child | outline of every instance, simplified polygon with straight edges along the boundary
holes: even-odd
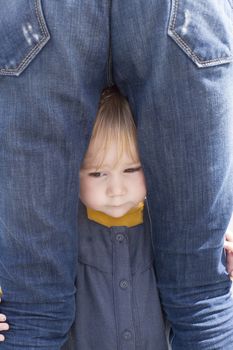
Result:
[[[125,98],[121,96],[116,87],[105,89],[102,95],[96,120],[88,149],[85,156],[80,172],[80,198],[81,202],[79,208],[79,257],[77,279],[77,310],[76,321],[73,327],[70,338],[63,350],[87,350],[91,349],[100,350],[128,349],[155,350],[164,350],[168,349],[165,333],[165,329],[160,305],[153,266],[153,255],[150,238],[150,232],[147,212],[144,208],[144,201],[146,194],[145,180],[138,153],[136,138],[136,130],[129,106]]]

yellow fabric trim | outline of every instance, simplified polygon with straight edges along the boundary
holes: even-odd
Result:
[[[118,218],[112,217],[102,212],[94,210],[90,208],[87,208],[87,213],[88,219],[89,219],[107,227],[118,226],[123,226],[132,227],[140,224],[143,223],[143,214],[144,202],[140,202],[137,206],[121,217]]]

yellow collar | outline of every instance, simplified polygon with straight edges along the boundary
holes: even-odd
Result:
[[[94,210],[90,208],[87,208],[87,213],[88,219],[89,219],[107,227],[118,226],[123,226],[132,227],[140,224],[143,223],[143,214],[144,202],[140,202],[137,206],[124,215],[118,218],[112,217],[102,212]]]

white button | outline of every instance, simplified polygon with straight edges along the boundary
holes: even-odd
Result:
[[[126,289],[128,287],[129,283],[127,280],[124,279],[120,281],[120,286],[122,289]]]
[[[121,242],[124,240],[124,235],[120,233],[116,235],[116,241]]]
[[[131,331],[127,330],[125,330],[122,335],[123,339],[127,341],[132,339],[132,335]]]

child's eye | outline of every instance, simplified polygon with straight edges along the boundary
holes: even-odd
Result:
[[[104,175],[104,173],[100,172],[92,172],[88,174],[89,176],[93,177],[98,178]]]
[[[131,173],[136,172],[141,170],[142,168],[143,167],[139,166],[135,168],[129,168],[124,170],[124,172],[129,173]]]

